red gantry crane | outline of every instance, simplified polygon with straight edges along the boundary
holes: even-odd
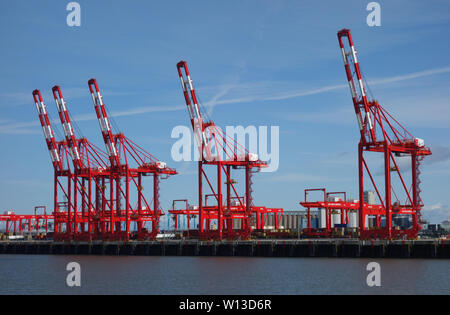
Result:
[[[268,164],[260,160],[256,154],[248,152],[246,148],[237,143],[233,138],[226,136],[222,130],[210,120],[206,120],[202,114],[186,61],[181,61],[176,65],[195,138],[199,153],[198,170],[198,207],[188,207],[187,200],[177,200],[187,205],[186,209],[176,210],[174,200],[173,209],[169,212],[175,217],[175,227],[177,224],[179,215],[187,215],[189,227],[191,217],[198,216],[198,235],[200,239],[249,238],[253,225],[258,229],[263,229],[267,215],[272,214],[276,216],[275,222],[278,222],[277,217],[282,213],[283,209],[273,209],[253,206],[252,189],[252,175]],[[237,184],[233,179],[231,173],[232,169],[241,169],[245,171],[245,182],[243,195],[239,194]],[[207,175],[205,166],[214,166],[216,170],[216,185],[211,177]],[[211,193],[205,195],[204,182],[205,181]],[[208,196],[214,200],[213,205],[207,203]],[[217,229],[212,226],[212,220],[217,220]],[[233,226],[235,220],[240,221],[240,227]]]
[[[69,228],[64,235],[55,234],[55,239],[71,239],[89,241],[93,239],[99,239],[102,233],[106,233],[108,228],[108,224],[113,224],[105,214],[105,210],[109,203],[103,187],[106,179],[110,178],[111,174],[107,160],[107,155],[97,147],[91,143],[85,138],[78,139],[75,134],[68,110],[67,103],[64,99],[60,87],[56,85],[52,89],[53,95],[65,136],[67,146],[72,160],[73,168],[72,176],[73,190],[71,203],[73,206],[73,214],[69,211],[68,220],[73,224],[69,224]],[[79,211],[79,204],[81,204],[81,214]],[[96,200],[94,204],[94,191]]]
[[[6,211],[2,214],[0,214],[0,224],[4,223],[4,230],[6,235],[10,236],[10,234],[16,235],[17,234],[21,235],[25,232],[37,235],[41,233],[45,235],[48,233],[54,219],[53,215],[47,214],[45,206],[36,206],[33,214],[17,214],[13,211]],[[42,214],[38,213],[38,210],[42,210]]]
[[[430,149],[425,146],[423,140],[412,136],[406,129],[375,100],[368,100],[365,86],[353,41],[349,29],[342,29],[337,34],[355,112],[361,137],[358,147],[359,193],[359,227],[362,238],[383,238],[406,237],[416,238],[420,227],[421,218],[420,211],[423,205],[420,195],[420,189],[419,168],[421,160],[426,156],[431,154]],[[366,172],[382,206],[379,216],[384,214],[386,225],[382,228],[378,226],[369,230],[365,224],[368,213],[368,207],[364,200],[365,183],[364,182]],[[376,182],[365,157],[365,152],[373,152],[382,153],[384,158],[384,193]],[[392,229],[392,215],[412,215],[412,228],[407,230]],[[409,158],[411,175],[410,186],[399,166],[399,159]]]
[[[305,189],[304,194],[304,201],[299,203],[306,208],[306,228],[303,233],[308,237],[318,238],[321,237],[343,237],[342,229],[338,229],[346,226],[347,230],[345,236],[355,235],[357,224],[357,214],[360,208],[360,204],[359,200],[348,200],[346,192],[327,192],[325,188],[316,188],[314,189]],[[383,205],[372,204],[364,203],[364,211],[366,216],[374,216],[376,219],[376,225],[379,229],[381,222],[381,216],[385,213]],[[318,219],[316,227],[313,227],[311,209],[316,209]],[[307,196],[315,192],[323,194],[323,200],[310,200],[313,198]]]
[[[107,151],[104,152],[84,138],[76,137],[67,106],[59,86],[54,86],[52,90],[65,136],[65,141],[56,141],[49,117],[41,94],[38,90],[32,91],[41,124],[54,169],[54,212],[52,217],[45,215],[47,219],[54,219],[54,239],[67,241],[76,240],[88,241],[95,240],[128,240],[133,237],[141,240],[155,239],[159,231],[160,216],[164,214],[160,206],[159,195],[159,181],[177,173],[126,137],[121,133],[113,134],[104,103],[95,79],[90,79],[89,87]],[[143,179],[147,176],[153,176],[153,202],[148,202],[143,193],[144,186]],[[0,217],[2,221],[14,219],[16,221],[22,219],[12,214],[8,217]],[[147,221],[152,223],[151,227],[146,226]],[[73,169],[69,167],[71,159]],[[63,201],[60,194],[62,190]]]
[[[56,141],[45,103],[39,90],[33,91],[33,95],[46,142],[55,171],[54,196],[54,210],[53,214],[54,224],[54,230],[53,239],[58,240],[92,240],[94,232],[97,239],[101,230],[96,223],[94,212],[96,211],[92,203],[92,183],[96,184],[96,191],[100,193],[101,189],[96,179],[106,175],[107,165],[104,161],[105,154],[91,144],[85,139],[78,140],[75,136],[66,105],[59,87],[55,86],[52,90],[65,136],[65,141]],[[79,197],[81,201],[81,211],[78,211]],[[71,159],[73,164],[73,170],[70,166]]]
[[[54,133],[48,113],[40,91],[36,89],[32,93],[38,114],[39,119],[42,127],[46,143],[50,156],[54,170],[54,214],[54,231],[55,235],[62,233],[65,225],[65,230],[70,232],[71,228],[70,213],[72,207],[71,200],[71,192],[72,172],[69,165],[69,153],[66,141],[56,141]]]
[[[109,195],[110,234],[116,239],[128,239],[130,234],[130,225],[131,219],[137,223],[137,235],[139,239],[155,239],[159,231],[159,223],[160,217],[163,213],[160,206],[159,191],[160,179],[164,179],[172,175],[177,174],[176,170],[167,167],[166,163],[160,161],[126,137],[121,133],[114,134],[108,117],[105,105],[96,80],[91,78],[88,83],[95,110],[97,116],[110,163]],[[153,211],[150,204],[144,196],[142,178],[149,175],[153,176]],[[121,234],[120,231],[114,232],[114,223],[119,223],[125,220],[125,234]],[[132,193],[137,196],[137,205],[133,208],[130,198]],[[151,220],[152,224],[151,231],[144,227],[144,223]],[[116,230],[121,229],[118,224]],[[124,204],[120,201],[124,199]]]

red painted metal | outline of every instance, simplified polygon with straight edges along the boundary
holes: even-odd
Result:
[[[34,212],[35,213],[30,215],[26,214],[17,214],[12,211],[5,211],[4,214],[0,214],[0,225],[4,225],[2,229],[7,235],[28,233],[36,235],[40,233],[44,234],[48,234],[51,227],[52,222],[55,216],[47,214],[45,206],[36,206]],[[42,213],[37,212],[42,209]]]
[[[68,217],[72,223],[68,225],[64,232],[54,234],[55,240],[68,240],[72,239],[83,240],[89,240],[102,238],[101,233],[105,233],[105,227],[108,223],[102,203],[109,204],[102,183],[111,176],[111,171],[108,166],[107,155],[97,147],[91,143],[85,138],[78,139],[75,134],[66,102],[63,97],[60,86],[53,86],[52,91],[63,129],[68,149],[71,155],[73,168],[71,180],[73,184],[72,199],[69,204],[73,206],[69,209]],[[95,191],[95,196],[103,201],[96,200],[97,209],[94,205],[93,190]],[[81,215],[79,215],[79,206],[81,203]],[[57,221],[64,216],[57,216]]]
[[[95,79],[90,79],[88,83],[98,120],[110,161],[110,172],[109,185],[110,200],[109,209],[111,222],[108,233],[114,239],[129,239],[131,222],[137,222],[137,239],[155,239],[159,231],[160,216],[164,214],[160,206],[159,195],[159,188],[160,180],[176,174],[176,170],[169,167],[139,146],[122,133],[113,133],[99,87]],[[147,176],[153,176],[153,210],[143,193],[142,179]],[[137,196],[137,206],[133,208],[130,198],[133,194]],[[146,221],[152,222],[151,231],[143,226]],[[125,230],[121,230],[121,223],[125,223]],[[125,200],[125,205],[121,205],[121,198]]]
[[[33,95],[54,169],[54,240],[127,240],[131,238],[144,239],[155,239],[159,231],[159,222],[161,215],[164,215],[159,203],[159,186],[160,180],[176,174],[176,170],[170,168],[121,133],[114,134],[110,124],[105,105],[96,80],[91,78],[88,83],[107,152],[107,154],[84,138],[77,138],[74,131],[66,102],[59,86],[54,86],[52,90],[65,136],[65,141],[56,141],[49,117],[41,93],[37,90],[33,91]],[[143,177],[152,176],[152,202],[148,202],[143,192]],[[152,226],[146,226],[148,221]]]
[[[38,114],[39,119],[43,130],[44,136],[50,155],[54,171],[54,179],[53,183],[54,193],[54,215],[55,219],[54,226],[54,231],[56,235],[62,232],[65,224],[69,234],[72,226],[70,211],[72,207],[71,199],[72,200],[71,192],[72,172],[69,163],[69,154],[67,143],[64,141],[56,141],[52,125],[44,102],[40,91],[36,89],[32,93]]]
[[[197,208],[178,210],[173,209],[169,212],[176,217],[179,215],[198,216],[198,232],[199,238],[207,239],[238,238],[249,238],[253,227],[261,228],[262,216],[271,213],[275,215],[282,213],[282,209],[273,209],[253,206],[252,189],[252,175],[268,164],[260,160],[256,154],[251,153],[233,139],[226,136],[222,130],[212,120],[206,120],[202,113],[186,61],[181,61],[176,65],[195,138],[200,158],[198,162],[198,204]],[[239,188],[232,178],[232,169],[245,171],[245,184],[243,188],[239,194]],[[206,173],[207,166],[215,168],[216,185],[213,181],[213,177]],[[215,205],[207,206],[207,189],[211,192],[208,196],[213,196],[215,200]],[[241,229],[233,229],[233,219],[241,220]],[[212,227],[212,220],[217,220],[217,228]],[[176,226],[178,227],[177,219],[175,219]],[[205,182],[208,188],[203,187]],[[226,194],[224,199],[225,190]]]
[[[426,156],[431,154],[430,148],[425,147],[423,140],[414,137],[391,115],[375,100],[368,99],[359,63],[350,30],[344,29],[337,33],[353,103],[361,137],[358,147],[359,193],[359,227],[362,238],[416,237],[420,227],[420,211],[423,205],[420,195],[419,165],[421,160]],[[366,173],[368,176],[373,188],[376,192],[386,219],[386,228],[368,229],[365,225],[365,218],[368,213],[367,205],[363,202],[365,186],[364,178]],[[384,194],[375,181],[364,154],[366,152],[382,153],[384,158]],[[392,230],[392,214],[411,214],[413,221],[413,229],[405,230]],[[408,187],[406,178],[398,166],[399,157],[407,157],[411,159],[411,174],[410,187]],[[345,46],[345,37],[348,41]],[[395,186],[393,180],[397,181]]]
[[[7,233],[22,232],[27,224],[29,231],[49,230],[49,221],[53,220],[55,240],[129,240],[132,236],[141,239],[155,239],[159,231],[159,221],[163,213],[159,200],[159,181],[177,173],[120,133],[113,132],[104,102],[97,81],[91,78],[88,83],[106,149],[106,153],[84,138],[76,138],[67,106],[59,86],[55,86],[52,90],[64,132],[64,140],[57,141],[40,91],[35,89],[32,93],[54,170],[54,194],[53,215],[47,215],[45,208],[36,207],[34,215],[17,215],[11,212],[0,216],[0,222],[4,222]],[[344,29],[337,33],[360,135],[358,147],[359,201],[348,201],[346,192],[328,192],[323,188],[305,190],[305,199],[301,203],[307,210],[307,235],[328,237],[332,235],[332,214],[340,214],[340,221],[344,224],[349,223],[349,211],[358,211],[360,238],[415,238],[420,229],[422,201],[420,197],[420,161],[431,153],[422,140],[414,137],[375,100],[369,100],[350,30]],[[200,158],[198,162],[198,206],[190,206],[187,200],[174,200],[170,212],[178,229],[178,216],[188,216],[188,230],[192,218],[198,218],[198,235],[200,239],[248,238],[253,230],[263,230],[268,215],[274,215],[276,229],[283,209],[253,206],[252,175],[268,165],[228,136],[212,121],[202,114],[186,61],[181,61],[176,65]],[[378,183],[367,158],[368,153],[383,153],[383,184]],[[392,218],[396,214],[411,215],[413,222],[412,228],[407,230],[393,229]],[[311,209],[325,209],[326,223],[324,229],[312,229],[311,224]],[[153,176],[152,202],[148,202],[143,193],[143,181],[146,176]],[[378,196],[379,204],[363,202],[367,181]],[[407,178],[399,167],[401,157],[410,159],[411,179]],[[232,170],[244,170],[244,184],[239,187],[232,177]],[[306,196],[313,191],[323,192],[323,201],[309,201]],[[375,226],[370,228],[365,225],[367,216],[376,216]],[[241,229],[233,228],[233,220],[241,220]],[[184,202],[184,209],[175,209],[178,202]],[[380,225],[382,217],[386,220],[385,228]],[[343,195],[341,199],[329,199],[337,195]],[[208,198],[214,198],[214,204],[208,204]],[[213,175],[207,173],[207,169],[214,169]],[[213,222],[217,222],[217,228],[213,228]],[[43,208],[44,214],[36,213]],[[147,221],[151,223],[151,227],[146,226]],[[132,224],[137,225],[133,231]]]
[[[305,189],[304,197],[304,201],[299,203],[307,209],[306,217],[307,221],[307,227],[304,233],[306,236],[313,237],[332,237],[335,227],[332,223],[332,214],[340,214],[340,224],[349,224],[349,211],[359,211],[360,207],[360,201],[351,201],[347,200],[345,192],[327,192],[325,188],[318,188],[316,189]],[[383,205],[372,205],[364,202],[363,206],[365,210],[365,214],[377,217],[377,228],[380,228],[380,218],[385,214]],[[325,227],[312,228],[311,221],[311,209],[322,210],[325,212]],[[308,194],[315,191],[323,192],[323,200],[316,200],[312,201],[308,198]],[[334,200],[329,198],[337,195],[343,195],[343,198],[337,198]]]

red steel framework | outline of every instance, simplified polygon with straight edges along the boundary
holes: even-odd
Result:
[[[267,163],[260,160],[256,154],[250,152],[232,138],[228,136],[211,120],[206,120],[202,114],[186,61],[180,61],[177,65],[178,73],[199,153],[198,170],[198,206],[175,211],[175,200],[171,213],[175,218],[175,222],[177,226],[177,216],[182,215],[188,216],[188,223],[193,216],[198,216],[198,238],[203,239],[241,238],[245,239],[250,237],[252,226],[262,228],[267,214],[279,215],[284,210],[253,206],[252,193],[252,175],[262,168],[267,167]],[[245,185],[242,193],[238,192],[239,188],[232,177],[232,170],[245,170]],[[215,168],[216,180],[215,185],[212,177],[208,176],[206,172],[206,165]],[[242,225],[238,228],[233,227],[233,219],[240,220]],[[208,205],[207,200],[208,196],[215,199],[214,205]],[[205,194],[204,183],[209,187],[210,194]],[[217,229],[212,228],[212,220],[217,220]],[[187,201],[182,201],[188,205]]]
[[[349,29],[343,29],[337,33],[353,103],[361,137],[358,147],[359,193],[359,227],[362,238],[387,238],[408,237],[415,238],[420,228],[420,222],[421,218],[420,211],[423,205],[420,195],[420,188],[419,171],[420,161],[426,156],[431,154],[430,148],[425,147],[423,140],[414,137],[391,115],[375,100],[368,100],[364,83],[351,34]],[[377,214],[384,214],[386,221],[386,226],[382,228],[367,229],[365,225],[365,217],[371,213],[367,204],[363,202],[365,186],[364,179],[366,172],[382,206]],[[382,153],[384,158],[384,195],[375,181],[364,154],[366,152],[373,152]],[[412,215],[413,227],[407,230],[396,230],[392,228],[392,218],[393,214],[405,214]],[[397,159],[409,156],[411,173],[411,184],[408,188],[406,178],[402,175]],[[394,178],[399,188],[396,193],[393,183]],[[343,43],[347,37],[347,46]]]
[[[173,200],[172,208],[169,212],[172,216],[174,223],[174,228],[179,229],[179,216],[187,216],[186,224],[189,231],[191,228],[191,220],[199,217],[200,212],[198,207],[189,206],[187,199],[182,199],[178,200]],[[256,225],[252,227],[257,230],[263,230],[267,223],[269,214],[274,216],[274,230],[279,228],[280,217],[283,213],[283,208],[269,208],[252,206],[251,211],[252,216],[255,220]],[[218,220],[218,206],[208,206],[207,201],[209,197],[214,196],[213,193],[205,196],[205,200],[204,209],[209,209],[203,213],[206,221],[210,222],[213,220]],[[230,206],[230,211],[234,219],[242,220],[245,219],[244,215],[239,207],[240,206]],[[177,210],[176,204],[181,202],[184,206],[184,209]]]
[[[57,221],[67,220],[65,232],[55,233],[54,238],[57,240],[64,239],[89,240],[102,238],[108,232],[108,228],[112,223],[106,212],[106,208],[109,202],[105,193],[105,181],[111,177],[111,171],[108,165],[106,152],[105,153],[91,143],[85,138],[78,139],[75,134],[70,117],[66,101],[64,99],[60,87],[56,85],[52,89],[53,95],[65,137],[65,140],[71,157],[73,168],[70,181],[73,186],[73,191],[69,188],[71,198],[68,199],[67,214],[63,213],[55,216]],[[79,211],[79,204],[81,204],[81,211]]]
[[[176,170],[168,167],[165,162],[160,161],[128,138],[123,133],[113,134],[106,110],[105,105],[96,80],[91,78],[88,83],[93,102],[105,145],[107,150],[110,163],[111,174],[109,191],[110,195],[110,205],[111,217],[125,218],[126,227],[125,230],[127,239],[129,237],[130,227],[130,220],[137,222],[137,233],[138,239],[155,239],[159,231],[159,225],[160,217],[163,213],[160,204],[160,197],[159,190],[160,180],[168,178],[169,176],[177,174]],[[143,185],[142,181],[145,176],[153,176],[153,211],[143,192]],[[130,200],[131,188],[137,196],[137,205],[133,208]],[[152,221],[151,232],[142,226],[145,221]],[[116,187],[116,209],[114,209],[114,182]],[[120,200],[122,196],[125,200],[125,208],[122,204],[122,211]]]
[[[176,174],[175,170],[170,168],[121,133],[113,134],[103,99],[95,79],[91,79],[88,83],[105,145],[107,149],[107,154],[84,138],[76,138],[67,106],[59,86],[55,86],[52,90],[65,136],[65,141],[56,141],[48,114],[40,92],[35,90],[33,95],[54,169],[54,240],[128,240],[132,237],[139,239],[155,239],[159,231],[159,220],[163,212],[160,206],[159,195],[160,180]],[[152,202],[148,202],[143,192],[143,179],[148,176],[153,176]],[[146,222],[151,222],[151,226],[146,226]],[[63,199],[59,198],[61,190]],[[134,222],[135,230],[131,229]]]
[[[359,200],[348,200],[346,192],[327,192],[325,188],[318,188],[314,189],[305,189],[304,194],[304,201],[299,203],[307,209],[306,216],[306,220],[307,226],[304,234],[310,237],[333,237],[333,231],[336,227],[335,223],[332,219],[332,215],[338,215],[340,226],[348,226],[350,222],[350,212],[358,212],[361,206]],[[375,229],[381,229],[381,220],[385,213],[383,205],[374,205],[362,202],[365,210],[365,215],[374,216],[376,224]],[[313,228],[311,222],[311,209],[322,210],[325,217],[325,226],[321,227]],[[313,192],[319,192],[323,193],[323,200],[312,201],[308,199],[308,194]]]
[[[6,233],[28,231],[37,232],[43,228],[48,232],[50,219],[54,221],[54,240],[129,240],[132,236],[141,239],[155,239],[159,231],[159,222],[162,214],[159,198],[159,181],[177,173],[120,133],[113,133],[97,80],[91,79],[88,83],[107,153],[101,150],[86,139],[76,137],[66,103],[59,86],[55,86],[52,90],[65,136],[64,140],[57,142],[45,104],[39,89],[32,93],[54,170],[54,214],[48,215],[45,208],[35,207],[35,215],[17,215],[11,212],[0,216],[0,222],[5,222]],[[359,200],[348,201],[344,192],[328,192],[323,188],[305,190],[305,199],[301,204],[307,208],[307,235],[330,237],[333,226],[331,215],[340,215],[340,224],[349,224],[349,211],[358,211],[360,237],[387,239],[404,237],[415,238],[420,230],[422,200],[420,196],[420,164],[423,158],[431,153],[422,140],[413,136],[375,100],[368,100],[365,84],[361,72],[350,30],[344,29],[337,33],[361,138],[358,145]],[[276,229],[283,209],[253,206],[252,175],[268,165],[223,132],[213,121],[203,117],[186,61],[179,61],[177,68],[200,156],[198,163],[198,206],[189,206],[187,200],[174,200],[170,212],[178,229],[178,216],[187,216],[188,230],[192,217],[198,217],[198,235],[199,239],[249,238],[253,229],[263,230],[268,215],[274,215]],[[365,155],[372,153],[383,153],[383,169],[384,185],[379,185]],[[325,210],[325,228],[315,230],[311,226],[311,212],[313,208]],[[393,215],[408,215],[412,217],[412,228],[404,230],[392,228]],[[379,200],[379,204],[370,204],[364,200],[366,174]],[[152,201],[148,202],[143,193],[143,178],[147,176],[153,176]],[[240,190],[232,176],[231,170],[244,170],[245,182]],[[403,158],[408,158],[411,172],[410,181],[402,174],[399,160]],[[322,191],[324,196],[323,201],[309,201],[306,196],[313,191]],[[375,226],[370,228],[366,226],[366,216],[375,216]],[[207,165],[215,169],[215,179],[206,174]],[[175,205],[182,201],[186,209],[177,210]],[[239,228],[233,227],[233,219],[242,221]],[[343,199],[329,199],[336,195],[343,195]],[[215,200],[214,204],[207,204],[210,197]],[[217,221],[217,228],[212,228],[212,221]],[[37,214],[38,209],[44,209],[44,214]],[[385,218],[385,226],[381,226],[381,219]],[[209,187],[210,194],[204,194]],[[145,225],[151,221],[151,228]]]
[[[54,219],[54,216],[47,214],[45,206],[36,206],[33,215],[17,214],[11,211],[5,211],[5,213],[0,215],[0,223],[4,223],[4,230],[6,234],[17,233],[21,234],[25,232],[32,233],[43,233],[48,234],[49,230],[51,227],[51,223]],[[42,213],[38,213],[38,210],[42,210]]]
[[[53,184],[54,194],[54,213],[54,234],[57,238],[64,235],[63,230],[65,224],[66,226],[65,230],[70,230],[71,224],[71,219],[69,214],[71,206],[71,192],[72,172],[69,163],[69,153],[66,141],[56,141],[52,125],[44,102],[40,91],[36,89],[32,93],[44,135],[47,147],[48,148],[54,171],[54,180]]]

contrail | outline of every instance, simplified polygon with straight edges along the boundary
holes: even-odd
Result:
[[[347,88],[348,84],[332,85],[326,86],[309,90],[295,90],[268,96],[254,95],[231,99],[219,100],[220,98],[238,85],[229,84],[220,92],[214,96],[212,100],[203,106],[212,107],[219,105],[246,103],[257,101],[269,101],[290,99],[300,97],[325,93],[335,90]],[[369,82],[372,86],[415,79],[423,77],[447,73],[450,73],[450,66],[441,68],[433,69],[411,73],[403,75],[385,78],[376,79]],[[130,116],[155,112],[167,112],[183,110],[186,106],[145,106],[122,111],[116,111],[111,113],[112,117]],[[14,134],[35,133],[35,131],[28,129],[38,127],[40,123],[36,122],[27,122],[7,124],[0,125],[0,134]],[[88,121],[97,119],[94,114],[82,114],[74,117],[75,121]]]

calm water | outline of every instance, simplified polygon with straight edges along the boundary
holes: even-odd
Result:
[[[134,257],[72,256],[0,255],[0,294],[193,294],[362,294],[450,294],[450,260],[411,260],[373,259],[295,258],[185,257]],[[366,285],[366,264],[372,260],[381,264],[381,287],[371,288]],[[77,288],[66,287],[66,265],[73,261],[81,264],[81,287]]]

